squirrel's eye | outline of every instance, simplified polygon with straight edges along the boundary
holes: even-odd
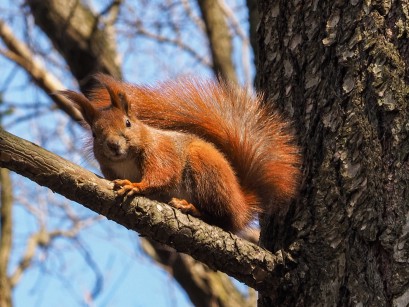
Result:
[[[95,138],[96,136],[96,135],[93,131],[92,133],[92,137]]]
[[[127,119],[126,122],[126,127],[131,127],[131,123],[129,119]]]

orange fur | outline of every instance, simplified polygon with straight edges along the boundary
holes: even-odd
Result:
[[[101,83],[85,96],[69,91],[64,94],[76,104],[93,131],[97,136],[94,142],[94,153],[107,179],[130,179],[127,183],[123,181],[120,185],[124,193],[150,194],[154,198],[172,203],[177,206],[202,217],[209,222],[234,231],[240,230],[247,225],[256,212],[269,209],[276,211],[283,207],[296,193],[299,174],[300,156],[292,136],[288,131],[287,123],[275,112],[262,105],[262,97],[251,95],[243,89],[224,83],[183,79],[163,83],[156,87],[141,87],[128,84],[100,74],[96,78]],[[126,161],[130,166],[110,161],[104,153],[105,147],[110,147],[119,154],[126,150],[129,154]],[[132,121],[132,134],[125,126],[126,117]]]

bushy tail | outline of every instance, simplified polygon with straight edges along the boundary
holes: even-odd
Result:
[[[158,128],[183,131],[195,134],[215,144],[226,156],[235,170],[241,184],[245,191],[255,192],[264,204],[272,204],[272,210],[277,209],[291,199],[296,192],[299,175],[300,156],[298,147],[295,145],[293,136],[289,131],[288,123],[276,112],[272,112],[262,105],[262,97],[249,94],[245,89],[229,84],[183,78],[163,83],[155,87],[140,87],[120,82],[106,76],[98,75],[97,79],[103,83],[109,83],[112,88],[116,88],[120,91],[126,91],[128,99],[132,107],[132,112],[136,112],[139,119],[151,126]],[[91,92],[95,99],[103,100],[109,97],[103,88]]]

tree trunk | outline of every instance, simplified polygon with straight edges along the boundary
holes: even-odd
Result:
[[[12,306],[12,286],[9,278],[7,272],[8,265],[12,248],[12,233],[13,229],[12,212],[12,205],[13,201],[12,192],[12,186],[9,169],[0,168],[0,220],[1,224],[0,227],[1,231],[0,236],[0,306],[5,307]]]
[[[209,42],[213,63],[213,67],[216,77],[220,77],[231,82],[237,83],[237,78],[232,57],[232,39],[225,15],[222,10],[220,4],[217,0],[199,0],[198,3],[206,28],[207,35]]]
[[[27,2],[36,23],[50,39],[53,44],[67,62],[72,73],[78,81],[81,89],[85,90],[90,80],[90,76],[98,72],[102,72],[110,74],[116,77],[121,76],[116,50],[115,39],[112,34],[111,28],[113,24],[104,23],[105,19],[110,19],[103,16],[96,16],[89,7],[85,6],[81,1],[73,0],[29,0]]]
[[[260,50],[258,84],[286,113],[293,117],[304,156],[303,180],[298,201],[289,209],[286,218],[274,219],[262,230],[262,243],[272,251],[296,244],[299,248],[295,259],[298,265],[290,275],[289,282],[269,297],[263,294],[260,299],[260,306],[406,306],[409,302],[409,224],[408,109],[407,92],[409,51],[408,44],[408,1],[290,1],[261,1]]]

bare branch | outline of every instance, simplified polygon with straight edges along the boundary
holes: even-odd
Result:
[[[12,31],[1,18],[0,20],[0,37],[9,49],[10,50],[0,50],[0,53],[23,68],[31,77],[36,84],[65,112],[72,118],[75,120],[81,119],[79,112],[75,109],[69,101],[60,95],[55,95],[51,94],[66,87],[38,61],[33,53],[26,44],[15,37]]]
[[[181,2],[186,12],[186,13],[189,17],[196,25],[197,27],[203,31],[205,31],[205,25],[200,17],[195,14],[194,13],[192,9],[189,1],[185,0],[181,0]]]
[[[49,240],[49,234],[43,230],[40,231],[31,235],[27,243],[25,252],[14,272],[10,277],[10,282],[12,287],[15,287],[21,278],[25,270],[30,266],[35,255],[36,248],[40,245],[47,245]]]
[[[102,179],[86,170],[31,143],[10,134],[4,130],[0,130],[0,166],[6,167],[70,199],[78,202],[92,210],[128,228],[136,231],[143,235],[170,246],[181,252],[190,254],[194,258],[207,264],[210,268],[222,271],[259,291],[266,291],[270,293],[283,284],[283,272],[287,271],[294,263],[291,257],[288,253],[281,251],[274,255],[267,251],[232,234],[211,226],[198,219],[184,214],[168,205],[140,197],[121,201],[113,191],[113,184],[109,181]]]
[[[178,253],[173,249],[167,246],[145,238],[141,243],[143,250],[151,257],[159,263],[165,264],[163,266],[186,291],[194,306],[201,307],[213,306],[226,307],[234,307],[238,306],[245,307],[255,306],[255,300],[251,297],[247,297],[236,288],[232,280],[225,274],[211,269],[204,264],[196,261],[188,255]]]
[[[50,246],[55,239],[60,238],[75,238],[80,231],[84,228],[90,225],[94,222],[96,218],[94,217],[89,219],[83,220],[79,220],[73,224],[71,228],[67,230],[59,230],[47,231],[43,224],[40,230],[29,237],[24,254],[18,265],[15,270],[11,275],[9,279],[12,287],[15,287],[21,278],[26,269],[31,265],[37,249],[39,247],[45,247]],[[86,261],[90,262],[91,260],[87,258]]]
[[[110,3],[109,3],[107,7],[101,11],[99,15],[102,16],[106,16],[105,20],[106,24],[108,24],[112,26],[116,21],[119,15],[119,13],[120,7],[123,2],[123,0],[114,0]]]
[[[149,31],[145,28],[143,27],[139,24],[133,24],[135,25],[131,25],[136,28],[136,33],[157,41],[167,43],[175,46],[178,47],[183,50],[190,55],[196,60],[203,65],[208,67],[212,67],[212,63],[206,58],[197,53],[195,49],[188,45],[184,43],[181,39],[177,38],[171,38],[167,36],[154,33]]]

